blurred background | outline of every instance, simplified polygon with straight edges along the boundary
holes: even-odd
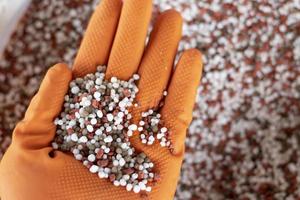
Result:
[[[300,0],[154,0],[154,19],[161,11],[172,8],[180,12],[184,18],[183,37],[179,47],[180,52],[186,49],[195,47],[201,50],[204,56],[204,73],[198,89],[198,95],[186,143],[186,153],[175,199],[180,200],[232,199],[251,200],[261,199],[271,200],[275,199],[300,200],[300,194]],[[71,65],[78,48],[89,18],[99,0],[0,0],[0,92],[0,159],[11,141],[11,132],[18,121],[22,119],[30,100],[37,90],[42,78],[49,67],[60,61],[67,62]]]

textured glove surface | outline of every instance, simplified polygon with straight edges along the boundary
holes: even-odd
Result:
[[[195,49],[188,50],[182,54],[174,72],[172,70],[178,44],[181,37],[182,20],[179,14],[172,10],[162,13],[158,18],[152,31],[149,43],[145,49],[145,42],[148,26],[151,16],[152,0],[124,0],[102,0],[92,17],[71,71],[65,64],[58,64],[49,69],[37,93],[32,100],[23,120],[17,124],[13,134],[13,141],[0,163],[0,195],[3,200],[92,200],[142,199],[168,200],[173,198],[176,188],[184,152],[184,142],[187,128],[192,118],[192,112],[196,91],[201,74],[202,68],[201,54]],[[96,65],[109,65],[106,74],[107,78],[114,76],[125,80],[138,72],[141,78],[138,83],[139,91],[137,99],[141,106],[133,110],[134,120],[138,120],[140,113],[158,105],[164,90],[168,91],[164,106],[161,110],[162,117],[167,127],[172,131],[173,155],[165,148],[160,147],[158,142],[151,146],[146,146],[141,143],[139,137],[135,134],[131,139],[131,143],[137,150],[145,152],[155,164],[155,170],[159,172],[161,180],[153,187],[151,192],[146,197],[126,191],[124,187],[115,187],[105,179],[99,179],[97,175],[90,173],[80,162],[75,160],[72,155],[53,150],[50,144],[55,134],[56,127],[52,122],[61,110],[65,94],[68,89],[68,85],[72,78],[81,76],[96,71]]]

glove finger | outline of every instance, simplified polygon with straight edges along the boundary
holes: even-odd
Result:
[[[182,19],[179,13],[174,10],[170,10],[165,12],[159,16],[153,30],[151,34],[150,40],[144,55],[138,72],[140,75],[140,79],[138,83],[138,86],[140,90],[137,95],[136,100],[139,106],[138,107],[134,107],[132,112],[135,122],[140,118],[140,113],[154,107],[158,106],[160,100],[161,100],[164,90],[166,90],[172,69],[174,60],[179,42],[181,37],[182,27]],[[140,143],[139,135],[134,135],[131,139],[132,144],[137,148],[144,145]]]
[[[64,96],[67,92],[69,83],[72,77],[72,73],[66,64],[62,64],[60,63],[50,68],[42,82],[38,92],[33,98],[25,114],[24,120],[19,123],[16,128],[14,132],[14,140],[20,142],[30,148],[41,148],[47,146],[53,138],[55,133],[55,126],[53,121],[60,111],[64,100]]]
[[[168,88],[168,94],[165,100],[165,103],[161,111],[162,118],[171,132],[172,130],[171,139],[174,150],[173,153],[176,154],[182,153],[184,149],[184,143],[186,135],[186,131],[192,119],[192,113],[196,95],[197,87],[198,87],[202,71],[202,62],[201,53],[195,49],[191,49],[183,53],[178,63],[170,84]]]
[[[111,47],[114,37],[122,7],[122,0],[102,0],[102,1],[93,14],[90,20],[79,50],[74,63],[73,70],[73,74],[77,77],[81,77],[89,73],[95,72],[97,65],[102,65],[107,64],[107,62]]]
[[[150,108],[156,107],[161,99],[163,92],[166,88],[169,80],[173,65],[174,59],[176,54],[179,41],[180,41],[182,29],[182,19],[180,15],[176,10],[170,10],[165,12],[159,16],[153,30],[151,34],[150,40],[144,55],[140,66],[138,72],[140,79],[138,85],[140,90],[137,96],[137,101],[140,105],[137,110],[140,111],[144,111]]]
[[[151,18],[152,4],[152,0],[126,0],[123,4],[122,12],[116,34],[109,58],[107,71],[106,74],[106,78],[110,79],[113,75],[123,80],[127,80],[136,72],[140,62],[144,49],[148,26]]]
[[[160,100],[161,100],[163,92],[167,87],[170,77],[179,41],[180,41],[182,29],[182,19],[179,13],[174,10],[170,10],[161,14],[158,18],[151,34],[149,43],[144,54],[139,70],[140,78],[138,85],[140,90],[136,99],[139,105],[138,107],[134,107],[132,111],[135,123],[137,123],[140,117],[140,113],[154,107],[158,106]],[[149,146],[142,144],[140,140],[139,134],[134,134],[130,139],[131,144],[139,151],[143,151],[155,164],[155,169],[163,181],[158,182],[158,185],[156,185],[150,195],[150,199],[170,199],[173,197],[179,175],[183,154],[176,157],[172,156],[167,148],[164,148],[160,146],[159,142],[155,142],[153,145]],[[162,193],[160,188],[164,188],[164,192]]]

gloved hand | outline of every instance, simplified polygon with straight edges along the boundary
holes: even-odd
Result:
[[[91,173],[78,161],[74,159],[72,155],[53,150],[50,144],[55,134],[56,127],[53,122],[54,118],[59,114],[69,83],[72,78],[94,72],[99,64],[108,66],[106,74],[107,78],[115,76],[121,79],[127,79],[137,72],[141,77],[138,83],[139,91],[137,98],[141,106],[132,110],[136,120],[140,112],[145,111],[156,106],[162,97],[163,91],[167,88],[168,94],[161,112],[165,125],[172,131],[173,154],[166,148],[161,148],[157,142],[151,146],[143,145],[137,135],[131,138],[132,145],[139,151],[144,151],[155,164],[155,170],[160,173],[160,179],[145,199],[168,200],[173,198],[179,175],[184,152],[184,142],[187,128],[192,118],[192,112],[196,91],[202,71],[201,54],[194,48],[183,53],[173,73],[172,70],[174,59],[181,36],[182,20],[179,14],[173,10],[166,11],[159,16],[153,30],[148,44],[144,52],[144,46],[151,14],[152,0],[122,0],[102,0],[91,19],[74,64],[72,71],[64,64],[58,64],[49,69],[37,93],[32,100],[23,120],[18,123],[14,131],[12,143],[3,158],[0,165],[0,195],[3,200],[94,200],[140,199],[141,195],[126,191],[125,187],[115,187],[105,179],[99,179],[97,175]]]

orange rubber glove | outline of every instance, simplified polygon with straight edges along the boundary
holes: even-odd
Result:
[[[23,120],[17,124],[13,134],[13,141],[3,158],[0,165],[0,195],[3,200],[108,200],[124,199],[129,200],[142,198],[160,200],[168,200],[173,198],[175,192],[184,153],[184,142],[187,128],[192,118],[192,112],[196,91],[202,71],[201,54],[195,49],[184,52],[179,61],[174,72],[172,72],[173,64],[181,34],[182,20],[179,14],[174,10],[167,11],[160,15],[151,34],[150,40],[144,51],[148,25],[151,17],[152,0],[102,0],[91,19],[74,64],[72,71],[64,64],[58,64],[48,70],[38,92],[32,100]],[[72,155],[53,150],[50,144],[55,135],[56,127],[53,122],[54,118],[59,114],[70,80],[74,77],[83,76],[88,73],[94,72],[99,64],[106,64],[108,68],[106,73],[107,77],[116,76],[122,79],[127,79],[137,71],[141,78],[138,83],[139,91],[137,98],[141,106],[132,110],[136,121],[140,112],[156,106],[162,97],[163,91],[167,89],[168,93],[164,106],[161,110],[162,118],[172,132],[173,154],[166,148],[161,148],[157,142],[151,146],[143,145],[137,135],[131,137],[131,143],[137,150],[145,152],[155,164],[155,170],[160,173],[160,179],[147,196],[126,191],[124,187],[115,187],[108,181],[90,173],[82,163],[74,159]]]

